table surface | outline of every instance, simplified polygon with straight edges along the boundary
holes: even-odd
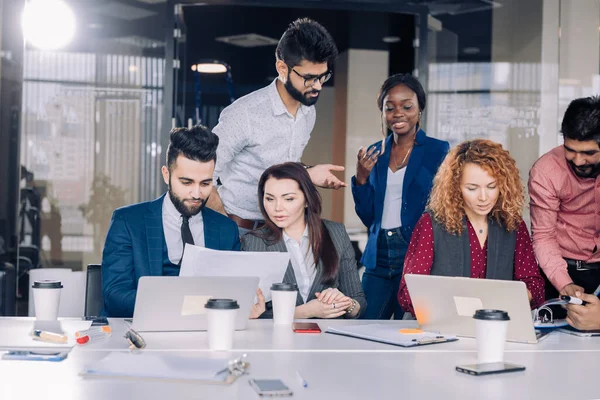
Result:
[[[43,397],[47,399],[197,399],[259,399],[247,382],[249,378],[282,379],[294,392],[293,399],[380,399],[406,395],[410,398],[513,399],[600,399],[600,388],[595,384],[600,348],[600,338],[582,338],[555,332],[537,344],[506,343],[506,361],[526,365],[527,371],[476,377],[456,372],[454,366],[476,362],[475,339],[460,338],[457,342],[410,348],[404,348],[329,334],[294,334],[289,327],[275,327],[270,320],[249,321],[248,330],[235,333],[234,349],[230,352],[208,352],[206,332],[143,333],[148,352],[191,357],[221,357],[230,359],[246,353],[251,364],[249,376],[243,376],[230,386],[209,385],[191,382],[124,378],[91,378],[78,375],[85,366],[108,355],[112,351],[129,351],[123,335],[129,325],[122,319],[110,319],[113,335],[108,340],[75,347],[66,360],[58,363],[29,361],[0,361],[0,399]],[[16,342],[14,337],[33,327],[33,320],[22,318],[0,318],[0,347],[6,349]],[[371,323],[383,323],[401,327],[415,327],[415,321],[337,321],[318,321],[323,331],[329,326]],[[309,384],[308,388],[301,388],[296,375],[297,370]]]

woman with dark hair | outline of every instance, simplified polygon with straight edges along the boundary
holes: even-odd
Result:
[[[426,94],[417,79],[408,74],[399,74],[389,77],[383,84],[377,99],[377,105],[381,113],[383,139],[366,149],[359,149],[356,174],[352,179],[352,191],[357,215],[368,229],[368,240],[361,262],[366,268],[362,282],[363,289],[370,306],[361,318],[372,319],[402,319],[404,313],[397,301],[397,294],[402,274],[404,258],[413,229],[424,210],[435,175],[439,166],[449,149],[449,143],[428,137],[420,127],[421,116],[426,104]]]
[[[283,282],[297,284],[298,290],[295,318],[357,318],[366,308],[366,302],[359,279],[353,247],[343,224],[321,219],[321,198],[306,169],[299,163],[288,162],[270,167],[260,177],[258,189],[259,206],[265,222],[263,227],[242,236],[242,249],[246,251],[268,251],[289,252],[291,260],[286,271]],[[264,298],[259,295],[259,303],[252,311],[251,317],[271,317],[272,312],[269,304],[264,305]]]
[[[522,216],[524,201],[524,190],[515,161],[501,145],[488,140],[480,139],[461,143],[448,154],[435,177],[427,212],[422,215],[413,233],[404,266],[404,274],[421,274],[511,280],[525,282],[532,308],[538,306],[543,302],[544,282],[534,255],[530,236]],[[404,309],[415,314],[406,284],[403,277],[398,295],[399,302]]]

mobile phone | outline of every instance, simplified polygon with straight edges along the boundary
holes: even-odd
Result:
[[[2,357],[3,360],[20,360],[43,361],[62,361],[68,356],[68,352],[42,353],[33,352],[27,351],[10,351],[3,354]]]
[[[317,323],[309,322],[296,322],[292,324],[292,328],[294,332],[299,333],[321,333],[321,329]]]
[[[249,379],[249,383],[257,393],[261,396],[267,396],[271,397],[280,396],[291,396],[293,393],[281,380],[277,379]]]
[[[85,316],[84,319],[86,321],[92,321],[92,326],[104,326],[109,325],[108,321],[106,317],[89,316]]]
[[[492,363],[486,363],[457,366],[456,369],[459,372],[477,376],[482,375],[486,375],[491,374],[512,372],[521,371],[525,370],[525,366],[514,364],[502,362],[494,362]]]

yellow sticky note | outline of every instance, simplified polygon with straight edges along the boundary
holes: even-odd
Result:
[[[400,329],[399,332],[403,334],[420,334],[424,332],[420,329],[412,328],[407,328],[405,329]]]

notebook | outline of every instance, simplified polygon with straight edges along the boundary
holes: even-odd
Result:
[[[203,358],[141,352],[126,353],[122,352],[113,352],[104,358],[85,367],[80,375],[87,376],[94,376],[163,379],[188,380],[218,384],[230,384],[239,376],[245,373],[249,365],[243,358],[231,360],[220,358]]]
[[[362,339],[372,341],[403,347],[411,347],[439,343],[450,342],[458,340],[455,336],[444,335],[433,332],[428,332],[417,329],[402,329],[397,326],[384,324],[368,324],[364,325],[355,325],[339,327],[339,328],[328,327],[326,333],[334,334]]]

